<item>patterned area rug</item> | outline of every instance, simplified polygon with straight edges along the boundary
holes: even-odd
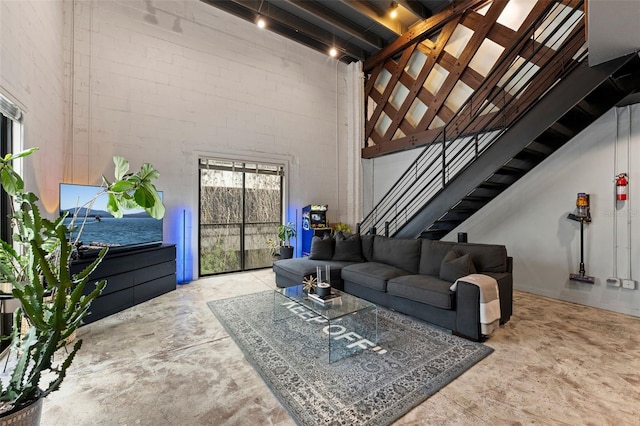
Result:
[[[339,339],[335,327],[331,336],[327,333],[326,324],[309,319],[315,317],[302,308],[292,309],[291,317],[273,322],[274,298],[272,290],[248,295],[208,302],[210,308],[272,391],[297,423],[303,425],[353,425],[386,425],[399,418],[491,353],[492,349],[482,344],[469,341],[423,322],[383,308],[378,308],[378,345],[334,362],[328,363],[329,338],[332,344],[349,344],[354,339]]]

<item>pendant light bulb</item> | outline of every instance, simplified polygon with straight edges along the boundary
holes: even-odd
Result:
[[[397,18],[397,14],[398,14],[397,10],[399,5],[398,4],[398,3],[394,1],[394,2],[391,3],[390,10],[390,17],[393,19]]]
[[[337,56],[338,52],[336,48],[335,47],[331,47],[330,52],[329,50],[329,55],[334,58]]]
[[[259,16],[256,22],[257,26],[261,29],[264,29],[266,26],[266,20],[261,16]]]

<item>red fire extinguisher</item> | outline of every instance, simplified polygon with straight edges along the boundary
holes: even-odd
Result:
[[[622,173],[616,176],[616,199],[619,201],[623,201],[627,200],[627,192],[628,182],[626,173]]]

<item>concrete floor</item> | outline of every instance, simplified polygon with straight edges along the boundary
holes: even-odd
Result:
[[[81,328],[78,333],[84,344],[60,390],[45,399],[42,425],[290,425],[294,423],[247,361],[206,305],[207,301],[265,290],[274,287],[274,276],[270,270],[206,278],[180,287],[176,291]],[[496,331],[486,344],[495,349],[493,353],[397,422],[401,425],[435,424],[486,425],[507,424],[637,424],[640,416],[640,318],[633,317],[545,298],[516,291],[513,317],[509,323]]]

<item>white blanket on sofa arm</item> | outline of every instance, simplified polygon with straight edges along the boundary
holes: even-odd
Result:
[[[480,290],[480,313],[481,333],[484,335],[490,335],[494,330],[498,328],[501,315],[500,307],[498,283],[495,279],[489,276],[481,274],[471,274],[460,278],[449,288],[453,291],[456,291],[458,282],[464,282],[476,285]]]

